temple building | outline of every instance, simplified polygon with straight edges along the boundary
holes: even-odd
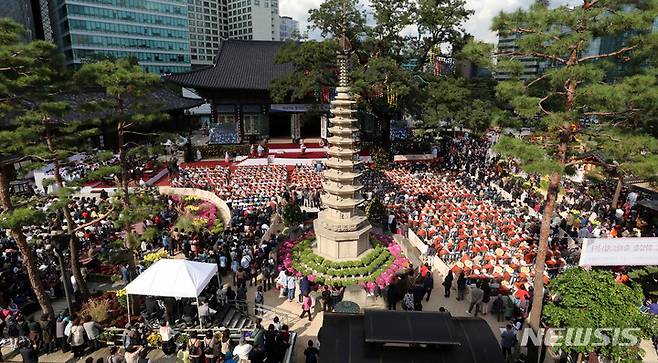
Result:
[[[213,65],[186,72],[173,74],[163,77],[167,80],[188,89],[192,89],[201,97],[207,100],[211,105],[210,130],[210,142],[224,144],[259,141],[266,139],[288,139],[294,142],[302,138],[327,138],[327,132],[329,104],[322,102],[311,95],[303,103],[285,104],[276,104],[271,100],[270,91],[273,80],[292,72],[294,67],[290,64],[276,64],[273,59],[285,42],[228,39],[222,43]]]

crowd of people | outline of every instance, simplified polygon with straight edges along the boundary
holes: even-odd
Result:
[[[533,267],[539,237],[540,217],[543,210],[542,180],[537,176],[524,174],[510,161],[501,161],[491,150],[491,139],[454,138],[446,144],[444,157],[428,162],[397,163],[389,171],[366,169],[362,178],[366,200],[378,197],[388,209],[387,228],[405,234],[410,230],[426,245],[421,266],[401,271],[385,291],[377,291],[387,298],[388,309],[422,310],[435,285],[432,269],[434,259],[439,258],[451,268],[441,283],[446,298],[456,289],[456,300],[467,300],[471,314],[492,313],[515,329],[531,308]],[[247,304],[248,289],[254,289],[254,315],[267,303],[264,292],[277,287],[280,297],[301,303],[301,318],[313,319],[311,296],[316,296],[324,311],[331,311],[341,299],[344,289],[332,286],[318,286],[306,276],[299,277],[278,269],[276,251],[280,238],[270,231],[274,216],[287,202],[319,209],[322,189],[322,165],[309,166],[184,166],[170,178],[171,186],[204,189],[214,193],[227,202],[232,214],[230,223],[219,235],[204,231],[190,233],[176,229],[177,207],[170,197],[160,197],[163,210],[141,222],[144,227],[156,226],[159,234],[139,247],[141,255],[164,247],[172,255],[182,253],[187,259],[217,264],[223,282],[211,283],[202,297],[200,310],[188,301],[164,299],[161,305],[149,297],[143,303],[144,318],[163,322],[159,332],[164,342],[171,342],[178,322],[192,323],[199,321],[207,327],[221,325],[220,312],[229,303]],[[605,185],[595,188],[565,178],[557,213],[551,222],[551,235],[544,281],[553,278],[577,256],[579,237],[655,236],[658,231],[643,219],[638,210],[636,192],[624,190],[617,206],[608,206],[615,185]],[[22,314],[26,305],[36,305],[14,241],[10,236],[0,238],[2,254],[0,268],[0,335],[7,329],[13,343],[31,353],[18,337],[29,336],[30,347],[43,352],[65,347],[80,356],[100,329],[89,318],[63,313],[54,318],[44,314],[38,322]],[[176,354],[182,362],[207,362],[239,360],[278,362],[289,343],[289,328],[276,321],[264,328],[262,320],[255,323],[249,339],[231,340],[226,329],[192,338],[176,352],[170,344],[165,344],[166,354]],[[108,242],[122,238],[113,221],[104,219],[92,224],[110,208],[106,195],[99,197],[74,197],[69,204],[81,250],[81,260],[91,260],[113,248]],[[54,197],[47,197],[36,206],[48,215],[47,223],[25,228],[25,234],[34,249],[43,282],[52,298],[62,297],[59,267],[55,265],[49,240],[52,230],[67,232],[66,220]],[[134,361],[144,354],[144,337],[134,325],[126,328],[125,353],[112,352],[113,362]],[[121,267],[122,280],[130,281],[141,270],[130,271],[127,265]],[[310,355],[318,355],[312,343],[306,348]],[[76,280],[72,278],[73,288],[77,291]]]
[[[37,203],[35,208],[47,215],[44,223],[29,226],[24,228],[24,234],[33,251],[46,292],[53,298],[62,297],[64,293],[60,278],[60,270],[55,256],[51,239],[53,233],[68,233],[68,227],[64,214],[61,209],[51,208],[59,201],[54,197],[48,197]],[[107,248],[102,241],[112,240],[117,231],[113,224],[106,220],[101,220],[96,224],[86,225],[99,218],[108,207],[108,201],[93,197],[74,197],[68,204],[76,236],[80,242],[81,257],[92,258],[96,252],[95,248]],[[36,310],[35,299],[25,272],[15,240],[8,233],[0,239],[0,249],[2,250],[0,276],[0,307],[4,308],[13,306],[16,311],[23,308],[27,305],[33,305],[28,311]],[[78,287],[74,277],[72,277],[72,287],[77,293]],[[70,256],[66,255],[65,263],[68,263]],[[83,276],[87,269],[82,268]]]
[[[230,168],[223,166],[187,166],[180,168],[180,172],[169,180],[173,187],[194,188],[211,191],[231,205],[245,207],[280,202],[280,197],[285,194],[294,194],[295,200],[298,204],[308,207],[318,208],[320,204],[320,196],[322,188],[322,164],[318,163],[314,165],[296,165],[290,172],[286,166],[280,165],[238,166]]]
[[[320,196],[322,188],[322,183],[323,177],[321,163],[314,165],[297,165],[292,172],[290,178],[290,186],[297,192],[297,201],[302,200],[299,204],[306,207],[319,208],[320,206]]]
[[[6,327],[10,345],[29,356],[40,353],[47,353],[59,349],[72,350],[76,356],[81,356],[86,348],[97,349],[95,339],[100,327],[87,316],[69,314],[68,309],[55,316],[34,314],[39,308],[15,241],[9,233],[0,239],[2,254],[0,258],[0,313],[1,317],[0,336],[3,336]],[[99,257],[108,255],[116,247],[113,242],[122,239],[122,231],[107,216],[111,210],[110,200],[105,195],[97,197],[73,196],[68,203],[74,235],[78,246],[78,256],[71,256],[66,243],[66,250],[60,251],[65,266],[70,266],[70,258],[79,258],[83,280],[100,266]],[[22,229],[34,256],[40,278],[47,294],[53,300],[64,297],[63,277],[55,255],[55,235],[63,234],[68,237],[69,227],[57,196],[40,196],[33,207],[47,215],[42,224],[34,224]],[[161,231],[167,230],[176,219],[176,211],[168,197],[156,195],[156,200],[163,207],[140,223],[143,227],[154,226]],[[69,271],[72,299],[75,306],[80,306],[82,294],[80,284],[88,281],[78,281]],[[138,273],[138,269],[129,270],[122,265],[121,270],[124,280],[128,280]],[[82,333],[80,329],[85,329],[84,340]],[[155,193],[150,189],[143,193]],[[151,244],[156,241],[147,241]]]
[[[227,192],[227,186],[229,183],[229,177],[230,173],[229,168],[220,166],[210,167],[196,167],[189,166],[180,168],[177,174],[173,176],[170,173],[170,183],[172,187],[189,188],[195,188],[210,191],[221,197],[225,197]]]

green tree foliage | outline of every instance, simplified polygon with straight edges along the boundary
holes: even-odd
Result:
[[[644,267],[637,267],[632,269],[628,274],[633,284],[638,284],[642,289],[644,293],[645,297],[650,298],[654,301],[658,298],[658,266],[646,266]]]
[[[61,69],[61,62],[54,45],[47,42],[39,41],[24,44],[21,40],[26,31],[13,21],[0,18],[0,117],[8,120],[9,126],[0,131],[0,155],[11,160],[10,154],[22,160],[30,160],[29,150],[36,143],[41,135],[39,126],[30,122],[26,115],[38,109],[42,103],[48,102],[48,95],[56,91],[51,85],[55,83]],[[36,264],[32,250],[28,245],[22,227],[37,222],[38,216],[28,207],[17,208],[13,205],[9,192],[9,184],[14,173],[13,162],[8,162],[0,166],[0,202],[2,206],[2,219],[16,241],[29,280],[43,313],[52,313],[52,307],[44,289]]]
[[[658,139],[640,130],[632,128],[623,128],[603,126],[589,132],[585,132],[582,139],[588,150],[596,151],[604,158],[599,165],[609,176],[617,179],[617,187],[609,207],[614,210],[617,206],[624,178],[629,177],[635,177],[644,179],[655,185],[658,181]]]
[[[658,324],[655,318],[641,312],[639,308],[643,302],[643,294],[640,286],[630,287],[615,281],[609,271],[589,271],[578,268],[571,268],[550,282],[549,286],[551,293],[555,298],[545,306],[545,320],[552,326],[566,328],[640,328],[640,338],[649,338],[658,332]],[[606,357],[615,362],[635,362],[641,360],[639,355],[640,351],[639,347],[608,344],[603,346],[593,345],[599,341],[593,335],[589,344],[581,345],[562,345],[561,349],[568,353],[588,353],[595,352]],[[603,332],[612,340],[612,332]]]
[[[324,86],[333,85],[335,81],[335,70],[336,44],[332,42],[311,40],[301,43],[294,42],[290,41],[285,44],[275,57],[275,62],[283,64],[287,63],[291,63],[295,69],[304,73],[303,78],[296,72],[277,79],[271,91],[272,98],[278,102],[283,102],[287,99],[299,100],[304,98],[310,92],[314,90],[319,86]]]
[[[159,79],[157,75],[145,72],[139,65],[127,59],[120,59],[114,62],[108,61],[103,61],[95,63],[85,64],[76,75],[77,81],[84,85],[99,87],[103,89],[108,96],[101,100],[95,101],[91,106],[104,111],[110,110],[110,121],[117,131],[118,140],[119,162],[121,167],[120,182],[124,205],[127,209],[130,205],[129,192],[129,168],[128,153],[131,145],[127,139],[128,135],[151,136],[134,130],[149,125],[157,120],[166,118],[166,115],[154,111],[155,105],[149,101],[149,96],[159,84]]]
[[[274,81],[272,95],[275,101],[298,100],[317,90],[320,86],[335,86],[337,82],[335,55],[338,35],[345,33],[351,45],[352,53],[350,64],[353,91],[364,108],[375,116],[381,136],[388,140],[391,119],[404,112],[411,112],[419,116],[422,96],[417,76],[430,60],[430,52],[436,52],[440,44],[459,48],[464,38],[463,24],[473,12],[466,9],[464,0],[419,0],[415,1],[397,0],[376,0],[369,2],[369,9],[362,8],[357,0],[326,0],[319,8],[310,10],[310,25],[326,36],[333,36],[334,40],[293,43],[283,47],[277,58],[280,63],[291,62],[296,70],[292,75]],[[418,28],[418,34],[404,36],[402,30],[410,27]],[[371,11],[374,23],[366,22],[365,11]]]
[[[299,205],[293,202],[288,202],[283,208],[281,216],[285,226],[290,228],[299,226],[303,221],[303,213]]]
[[[365,211],[367,219],[373,224],[378,225],[382,225],[385,223],[388,214],[385,205],[377,198],[373,198],[367,205]]]
[[[391,162],[391,154],[389,150],[385,148],[379,146],[373,148],[371,152],[372,161],[376,170],[386,170],[390,168]]]
[[[141,222],[159,213],[162,209],[162,203],[160,203],[160,197],[156,190],[152,189],[148,190],[143,190],[137,193],[133,193],[129,194],[129,202],[130,208],[124,208],[123,196],[121,194],[121,200],[113,199],[113,207],[115,212],[115,216],[112,220],[117,228],[124,228],[132,226],[133,224]]]
[[[58,74],[52,78],[53,83],[46,85],[51,91],[46,94],[31,108],[16,118],[18,129],[23,137],[22,148],[22,153],[30,158],[32,162],[27,165],[26,170],[31,170],[47,164],[51,164],[54,177],[54,185],[61,191],[65,188],[60,169],[68,164],[68,158],[88,147],[87,139],[97,134],[97,130],[92,120],[83,113],[71,113],[71,105],[65,100],[71,90],[76,88],[70,81],[69,72],[60,69]],[[69,245],[71,255],[77,258],[71,258],[71,269],[83,296],[88,296],[89,292],[80,270],[78,254],[78,246],[75,239],[71,237]],[[56,208],[61,209],[64,215],[68,234],[74,235],[75,225],[68,205],[69,199],[61,199]],[[60,198],[69,197],[72,193],[61,192]],[[71,114],[80,115],[81,119],[72,119]]]
[[[466,128],[477,134],[484,132],[496,117],[501,117],[504,112],[498,108],[494,96],[493,84],[490,80],[476,78],[469,80],[463,78],[447,76],[449,77],[439,77],[431,81],[426,88],[427,95],[422,110],[422,119],[425,125],[438,129],[445,126]]]
[[[502,140],[513,148],[498,147],[498,151],[505,156],[517,159],[522,167],[529,166],[531,171],[550,176],[535,266],[536,275],[542,276],[544,272],[551,218],[554,212],[562,174],[581,162],[577,157],[584,151],[588,151],[587,143],[583,141],[583,135],[592,133],[605,138],[607,130],[641,129],[649,123],[643,115],[655,115],[656,88],[656,51],[658,47],[658,34],[649,32],[658,13],[658,1],[606,0],[583,0],[578,6],[549,8],[543,2],[537,2],[528,9],[521,9],[511,13],[502,13],[493,19],[492,29],[502,35],[516,35],[516,50],[494,54],[499,58],[494,70],[508,74],[512,77],[496,86],[497,97],[512,106],[518,119],[540,119],[540,125],[533,136],[534,143],[522,145],[520,141]],[[613,37],[628,34],[627,39],[615,49],[603,54],[591,54],[587,51],[596,37]],[[524,80],[521,76],[522,66],[520,58],[535,58],[551,67],[535,79]],[[490,65],[493,46],[473,41],[463,49],[463,53]],[[530,322],[531,328],[538,329],[542,303],[542,294],[535,294]],[[543,280],[539,278],[534,281],[534,291],[543,291]],[[599,121],[598,126],[593,127],[582,121],[594,117]],[[521,154],[528,151],[532,157]]]

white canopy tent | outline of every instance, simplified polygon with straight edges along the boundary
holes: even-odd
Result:
[[[218,269],[216,264],[196,262],[180,259],[161,259],[148,268],[134,280],[126,286],[127,299],[132,295],[159,296],[181,298],[196,298],[197,304],[197,310],[199,307],[199,301],[198,297],[213,277],[217,277],[220,283],[220,278],[218,274]],[[130,303],[128,303],[128,316],[130,322]]]

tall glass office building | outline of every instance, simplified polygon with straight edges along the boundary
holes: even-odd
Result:
[[[146,71],[157,73],[172,73],[190,70],[190,44],[189,40],[187,0],[51,0],[51,11],[56,42],[65,55],[68,65],[75,67],[85,63],[102,59],[115,59],[129,57],[134,57]]]

